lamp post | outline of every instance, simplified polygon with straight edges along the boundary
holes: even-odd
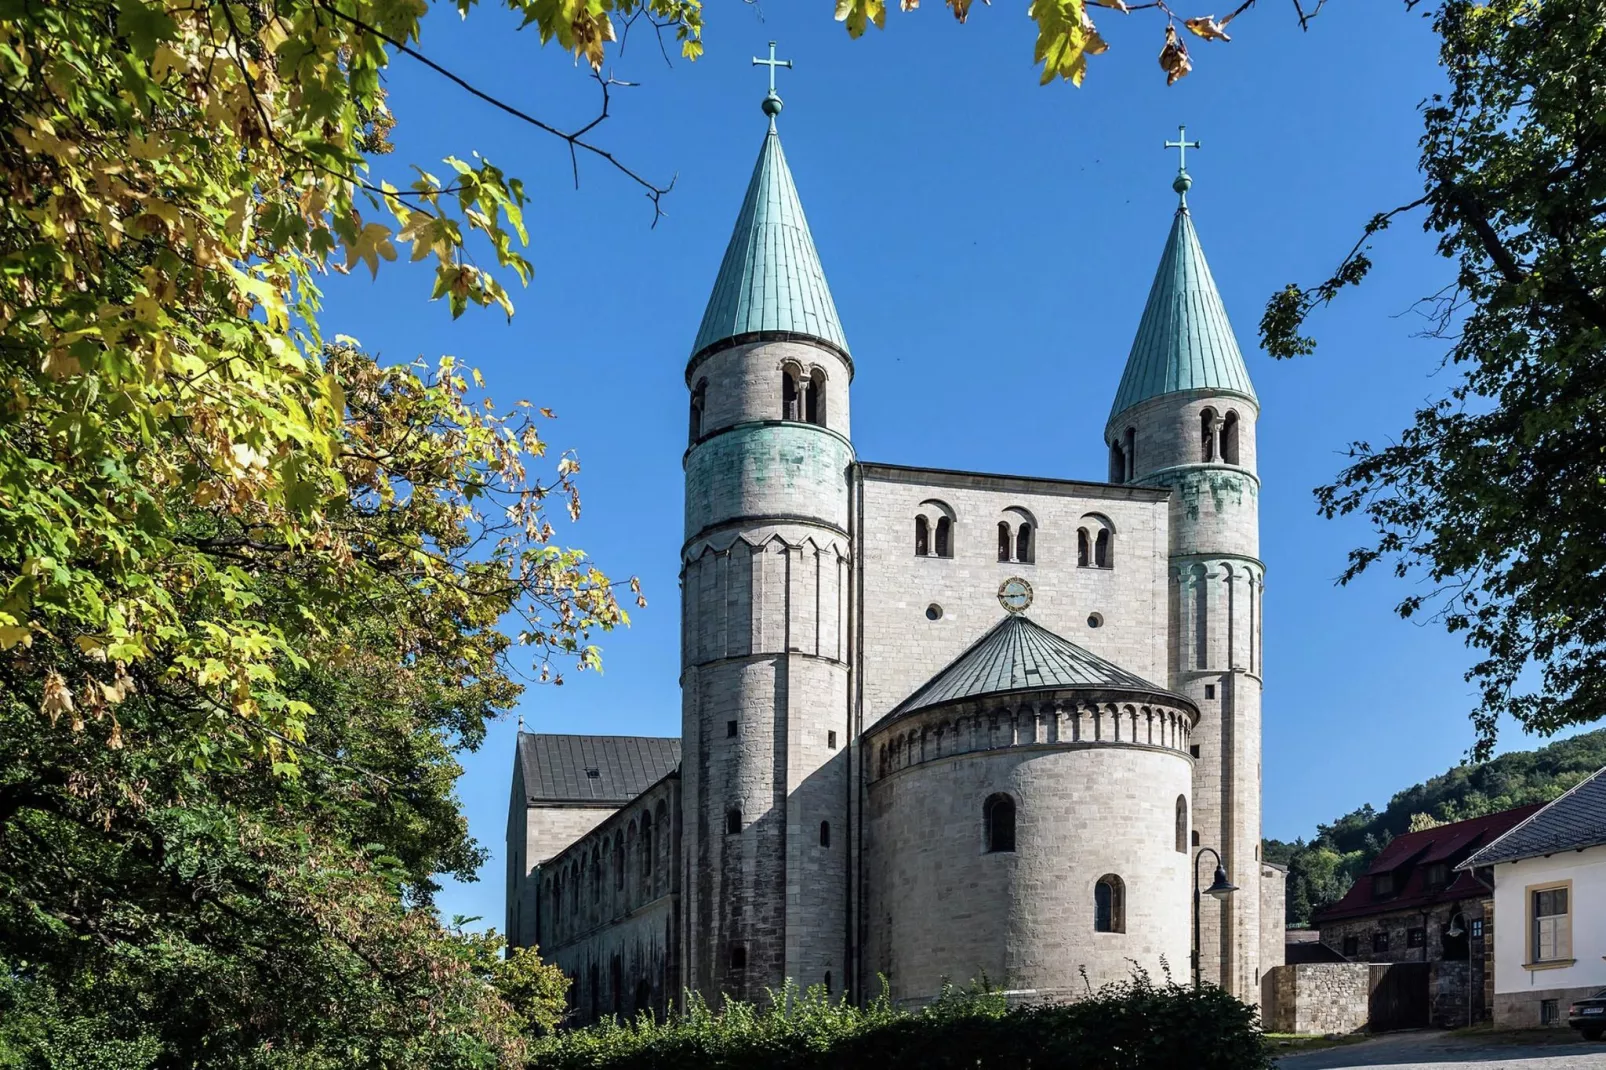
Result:
[[[1200,934],[1201,914],[1201,894],[1198,863],[1207,851],[1215,860],[1216,866],[1212,884],[1205,892],[1219,901],[1225,901],[1237,888],[1228,879],[1221,857],[1217,851],[1209,847],[1202,847],[1195,855],[1193,861],[1193,936],[1192,959],[1194,989],[1199,989],[1201,982],[1201,938]]]
[[[1468,930],[1469,922],[1464,912],[1459,910],[1451,915],[1446,931],[1447,936],[1458,937],[1466,936],[1467,958],[1467,981],[1468,1027],[1473,1026],[1473,994],[1471,969],[1472,955],[1471,938]]]

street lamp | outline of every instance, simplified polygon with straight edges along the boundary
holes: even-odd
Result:
[[[1216,863],[1213,881],[1205,893],[1220,901],[1225,901],[1237,888],[1228,879],[1220,854],[1211,847],[1202,847],[1195,855],[1193,862],[1193,937],[1192,960],[1194,989],[1199,989],[1201,982],[1201,945],[1200,940],[1201,896],[1198,862],[1206,852],[1212,855]]]
[[[1450,937],[1459,937],[1466,936],[1467,960],[1467,980],[1468,1024],[1469,1029],[1473,1024],[1473,996],[1471,967],[1472,957],[1471,937],[1467,930],[1468,921],[1464,912],[1457,910],[1450,918],[1446,933]]]

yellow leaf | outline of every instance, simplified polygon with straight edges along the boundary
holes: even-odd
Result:
[[[21,625],[5,625],[0,627],[0,650],[7,650],[20,643],[24,646],[31,646],[31,632],[28,627]]]
[[[1092,0],[1092,2],[1100,6],[1117,10],[1123,13],[1129,13],[1129,9],[1124,0]]]
[[[855,38],[862,35],[871,22],[879,29],[884,27],[885,17],[885,0],[838,0],[835,13],[836,20],[844,23],[850,35]]]
[[[1230,37],[1224,30],[1225,23],[1217,23],[1213,15],[1185,19],[1184,25],[1194,34],[1206,40],[1212,40],[1231,41]]]

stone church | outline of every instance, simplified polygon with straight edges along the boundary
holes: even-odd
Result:
[[[689,417],[682,558],[681,738],[519,734],[508,825],[507,933],[570,974],[576,1021],[676,1007],[685,991],[755,1000],[787,979],[862,1000],[887,983],[893,1000],[912,1006],[975,978],[1028,999],[1068,998],[1140,967],[1187,981],[1193,948],[1194,866],[1209,886],[1217,850],[1235,892],[1201,901],[1199,967],[1202,978],[1256,1002],[1262,971],[1282,962],[1283,873],[1260,861],[1263,564],[1258,553],[1257,398],[1200,245],[1179,168],[1179,203],[1105,429],[1107,483],[871,463],[856,456],[850,427],[854,362],[776,130],[782,102],[772,91],[763,104],[770,123],[685,370]]]

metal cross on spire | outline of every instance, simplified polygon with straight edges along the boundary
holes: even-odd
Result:
[[[1191,186],[1191,178],[1185,170],[1185,156],[1187,148],[1202,149],[1201,141],[1187,141],[1185,125],[1179,125],[1179,135],[1176,141],[1165,140],[1163,147],[1167,149],[1176,148],[1179,152],[1179,164],[1178,173],[1173,182],[1173,190],[1179,194],[1181,208],[1186,209],[1186,193]]]
[[[783,108],[782,102],[777,92],[775,78],[777,68],[784,67],[790,69],[794,66],[792,60],[781,60],[776,58],[776,42],[772,41],[769,44],[769,59],[753,58],[752,65],[763,65],[769,67],[769,89],[762,105],[763,111],[773,119]]]

